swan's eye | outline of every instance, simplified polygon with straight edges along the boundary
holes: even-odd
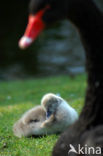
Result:
[[[37,119],[32,120],[34,119],[32,119],[28,122],[30,123],[39,122],[39,120]]]

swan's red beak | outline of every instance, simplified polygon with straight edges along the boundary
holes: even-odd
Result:
[[[19,42],[19,47],[22,49],[26,49],[30,44],[31,46],[31,44],[37,37],[45,27],[45,23],[43,22],[42,17],[44,13],[47,8],[48,7],[44,8],[44,9],[39,11],[36,15],[30,15],[29,18],[28,24],[25,32],[23,37],[21,38]]]

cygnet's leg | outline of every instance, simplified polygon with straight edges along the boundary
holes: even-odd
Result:
[[[49,118],[42,123],[41,128],[46,127],[52,126],[53,122],[54,124],[55,119],[56,119],[54,114],[52,114]]]

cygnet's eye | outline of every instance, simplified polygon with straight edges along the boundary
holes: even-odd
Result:
[[[30,123],[34,123],[35,121],[35,123],[41,121],[38,119],[32,119],[28,122]]]

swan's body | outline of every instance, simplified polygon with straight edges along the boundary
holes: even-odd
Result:
[[[47,10],[46,10],[42,17],[43,23],[44,21],[47,26],[54,23],[59,20],[65,19],[65,18],[70,20],[77,29],[80,35],[81,39],[82,42],[85,49],[86,59],[86,68],[88,76],[88,83],[84,107],[78,121],[73,125],[66,131],[63,133],[55,146],[53,152],[53,156],[68,156],[69,147],[69,143],[70,144],[77,148],[78,144],[82,144],[80,145],[83,146],[87,143],[87,146],[92,146],[94,147],[99,146],[103,148],[103,72],[103,19],[103,15],[92,0],[31,0],[30,7],[30,14],[34,15],[39,11],[44,8],[47,4],[51,7]],[[89,136],[90,134],[90,139],[87,135]],[[100,154],[103,155],[103,152]]]

